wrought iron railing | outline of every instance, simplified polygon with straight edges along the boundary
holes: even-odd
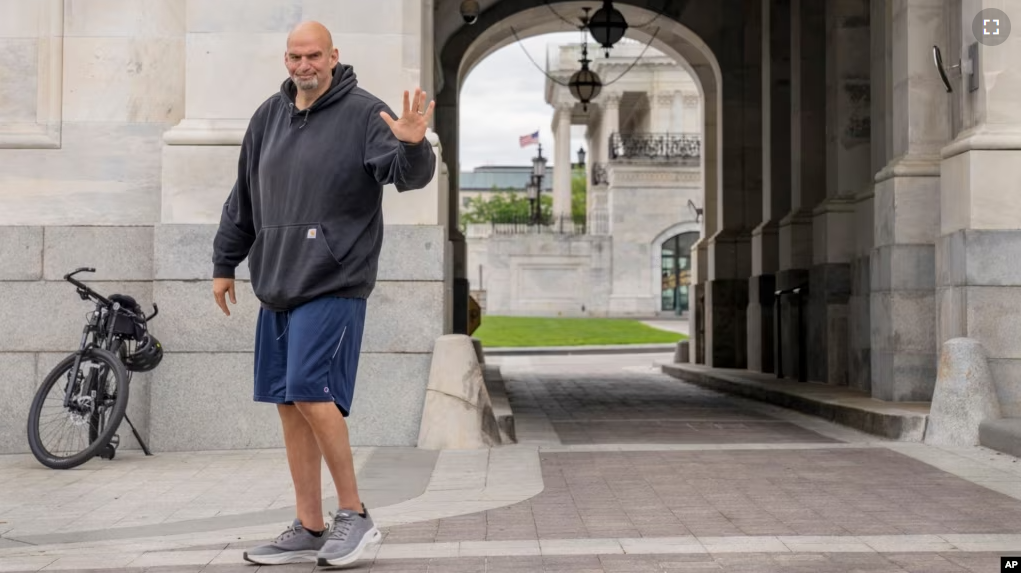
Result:
[[[609,145],[609,158],[614,159],[639,159],[689,161],[699,160],[701,151],[701,136],[697,134],[673,133],[614,133],[610,136]]]
[[[592,185],[604,185],[609,183],[606,165],[599,163],[595,163],[592,165],[591,180]]]
[[[542,218],[538,222],[526,217],[520,218],[502,218],[491,222],[491,234],[496,235],[548,234],[567,235],[584,235],[586,231],[586,224],[585,217],[564,216],[560,217],[547,216]]]

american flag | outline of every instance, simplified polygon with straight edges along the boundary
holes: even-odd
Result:
[[[529,145],[538,144],[539,142],[539,130],[533,133],[528,135],[522,136],[521,135],[519,139],[520,147],[524,148]]]

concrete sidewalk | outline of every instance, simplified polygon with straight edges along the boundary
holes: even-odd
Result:
[[[688,385],[661,373],[650,355],[605,357],[502,357],[492,362],[502,369],[520,443],[489,450],[436,452],[407,448],[357,448],[355,455],[361,493],[385,535],[382,543],[370,549],[352,571],[997,571],[999,556],[1020,554],[1019,460],[981,448],[950,449],[882,439],[802,414]],[[159,454],[148,458],[134,452],[119,453],[114,461],[95,460],[69,472],[44,469],[29,455],[0,456],[0,571],[176,571],[189,572],[314,571],[313,563],[261,568],[242,561],[242,551],[277,535],[295,514],[283,450],[273,450]],[[324,494],[333,494],[328,473],[324,472]]]

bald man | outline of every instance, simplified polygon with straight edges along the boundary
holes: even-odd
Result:
[[[401,192],[426,186],[433,177],[437,160],[425,135],[435,105],[417,88],[411,98],[405,90],[401,117],[397,118],[381,100],[359,87],[352,66],[341,64],[329,32],[322,24],[306,21],[290,31],[284,61],[289,78],[254,112],[241,146],[237,180],[225,202],[213,247],[213,295],[223,314],[230,315],[227,299],[236,304],[234,269],[247,257],[253,291],[260,304],[255,336],[254,401],[276,404],[295,490],[297,515],[292,524],[272,542],[247,551],[243,557],[252,563],[273,565],[305,560],[317,561],[320,566],[342,566],[357,560],[365,546],[381,538],[358,493],[346,420],[351,408],[368,298],[375,287],[383,230],[381,206],[383,186],[392,183]],[[338,508],[328,529],[323,517],[320,468],[324,458],[337,490]]]

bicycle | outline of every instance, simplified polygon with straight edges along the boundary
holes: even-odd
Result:
[[[129,395],[129,384],[133,373],[150,371],[158,366],[163,356],[162,344],[148,331],[148,324],[159,312],[157,304],[153,304],[154,312],[147,317],[132,296],[116,294],[105,297],[73,277],[82,272],[95,272],[94,268],[83,267],[65,275],[63,279],[74,285],[81,299],[95,303],[95,309],[88,313],[78,350],[65,358],[50,371],[38,389],[31,405],[28,420],[28,442],[33,454],[43,465],[55,469],[69,469],[80,465],[95,457],[112,460],[120,443],[117,431],[123,419],[127,422],[146,456],[152,454],[126,413]],[[71,446],[64,448],[47,445],[45,439],[70,439]],[[45,409],[53,409],[52,418],[43,419]],[[70,425],[62,430],[61,423]]]

